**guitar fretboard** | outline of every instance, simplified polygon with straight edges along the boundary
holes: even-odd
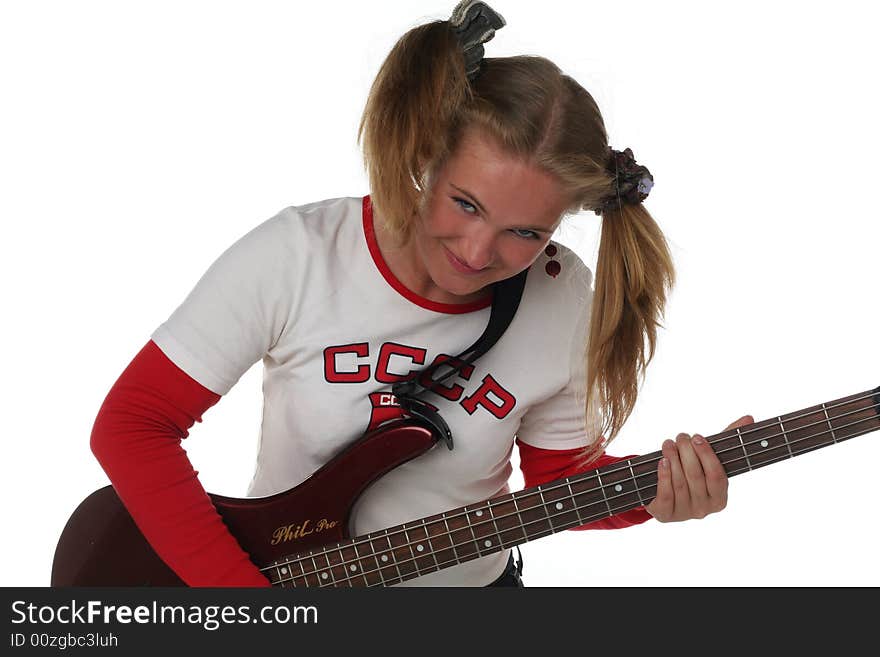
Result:
[[[656,496],[658,463],[662,455],[659,451],[415,521],[282,559],[261,569],[273,585],[285,587],[357,587],[388,586],[562,531],[648,505]],[[734,476],[880,429],[880,387],[708,437],[728,476]]]

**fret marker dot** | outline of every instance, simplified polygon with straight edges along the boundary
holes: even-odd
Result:
[[[325,580],[328,579],[328,575],[326,572],[322,572],[324,573],[321,573],[321,578]]]
[[[353,564],[353,565],[350,566],[350,570],[353,572],[355,572],[357,570],[357,566]]]
[[[623,489],[622,485],[618,484],[614,486],[614,490],[617,492],[623,491],[621,490]]]
[[[485,546],[487,547],[491,547],[492,543],[491,540],[486,540],[484,543]]]
[[[483,515],[483,512],[480,510],[479,510],[475,512],[475,514],[478,518],[479,517]]]
[[[420,544],[416,546],[416,550],[420,552],[424,551],[424,546]]]
[[[286,567],[282,567],[280,570],[281,574],[287,574],[288,570]]]
[[[381,559],[383,562],[387,562],[389,558],[388,557],[388,556],[383,554],[381,557]]]
[[[561,502],[557,502],[555,506],[556,508],[556,509],[560,510],[563,508],[563,504]]]
[[[767,440],[762,440],[760,443],[762,447],[767,447],[769,443],[768,442]]]

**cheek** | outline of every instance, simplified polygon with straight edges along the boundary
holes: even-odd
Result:
[[[428,236],[436,238],[447,238],[460,236],[464,231],[464,219],[453,210],[447,210],[437,210],[427,217],[425,221],[425,232]]]

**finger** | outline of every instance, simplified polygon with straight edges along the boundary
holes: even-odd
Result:
[[[671,474],[669,464],[669,459],[665,456],[665,451],[659,461],[657,470],[658,478],[658,482],[655,499],[644,508],[655,518],[662,523],[671,520],[674,510],[674,496],[671,481]]]
[[[710,503],[706,480],[701,460],[694,448],[691,437],[686,434],[679,434],[676,441],[684,475],[686,480],[689,492],[689,502],[691,517],[702,518],[710,512]]]
[[[690,491],[680,458],[677,443],[671,440],[664,441],[663,448],[664,457],[668,459],[671,478],[671,486],[673,494],[673,519],[680,520],[689,517],[690,511]],[[687,434],[679,434],[681,436]]]
[[[732,429],[749,425],[754,423],[754,418],[750,415],[745,415],[740,418],[727,426],[724,431]]]
[[[727,474],[719,458],[705,438],[699,434],[695,434],[692,442],[695,454],[699,458],[704,475],[704,480],[708,496],[708,512],[716,512],[725,508],[727,503],[729,482]]]

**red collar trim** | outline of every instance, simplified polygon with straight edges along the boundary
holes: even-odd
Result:
[[[480,301],[464,304],[448,304],[436,302],[423,297],[409,290],[391,271],[384,260],[378,246],[374,230],[372,208],[370,196],[363,196],[363,229],[368,248],[376,267],[389,285],[402,296],[411,302],[423,308],[437,312],[451,314],[462,314],[484,309],[490,306],[492,301],[491,297]]]

